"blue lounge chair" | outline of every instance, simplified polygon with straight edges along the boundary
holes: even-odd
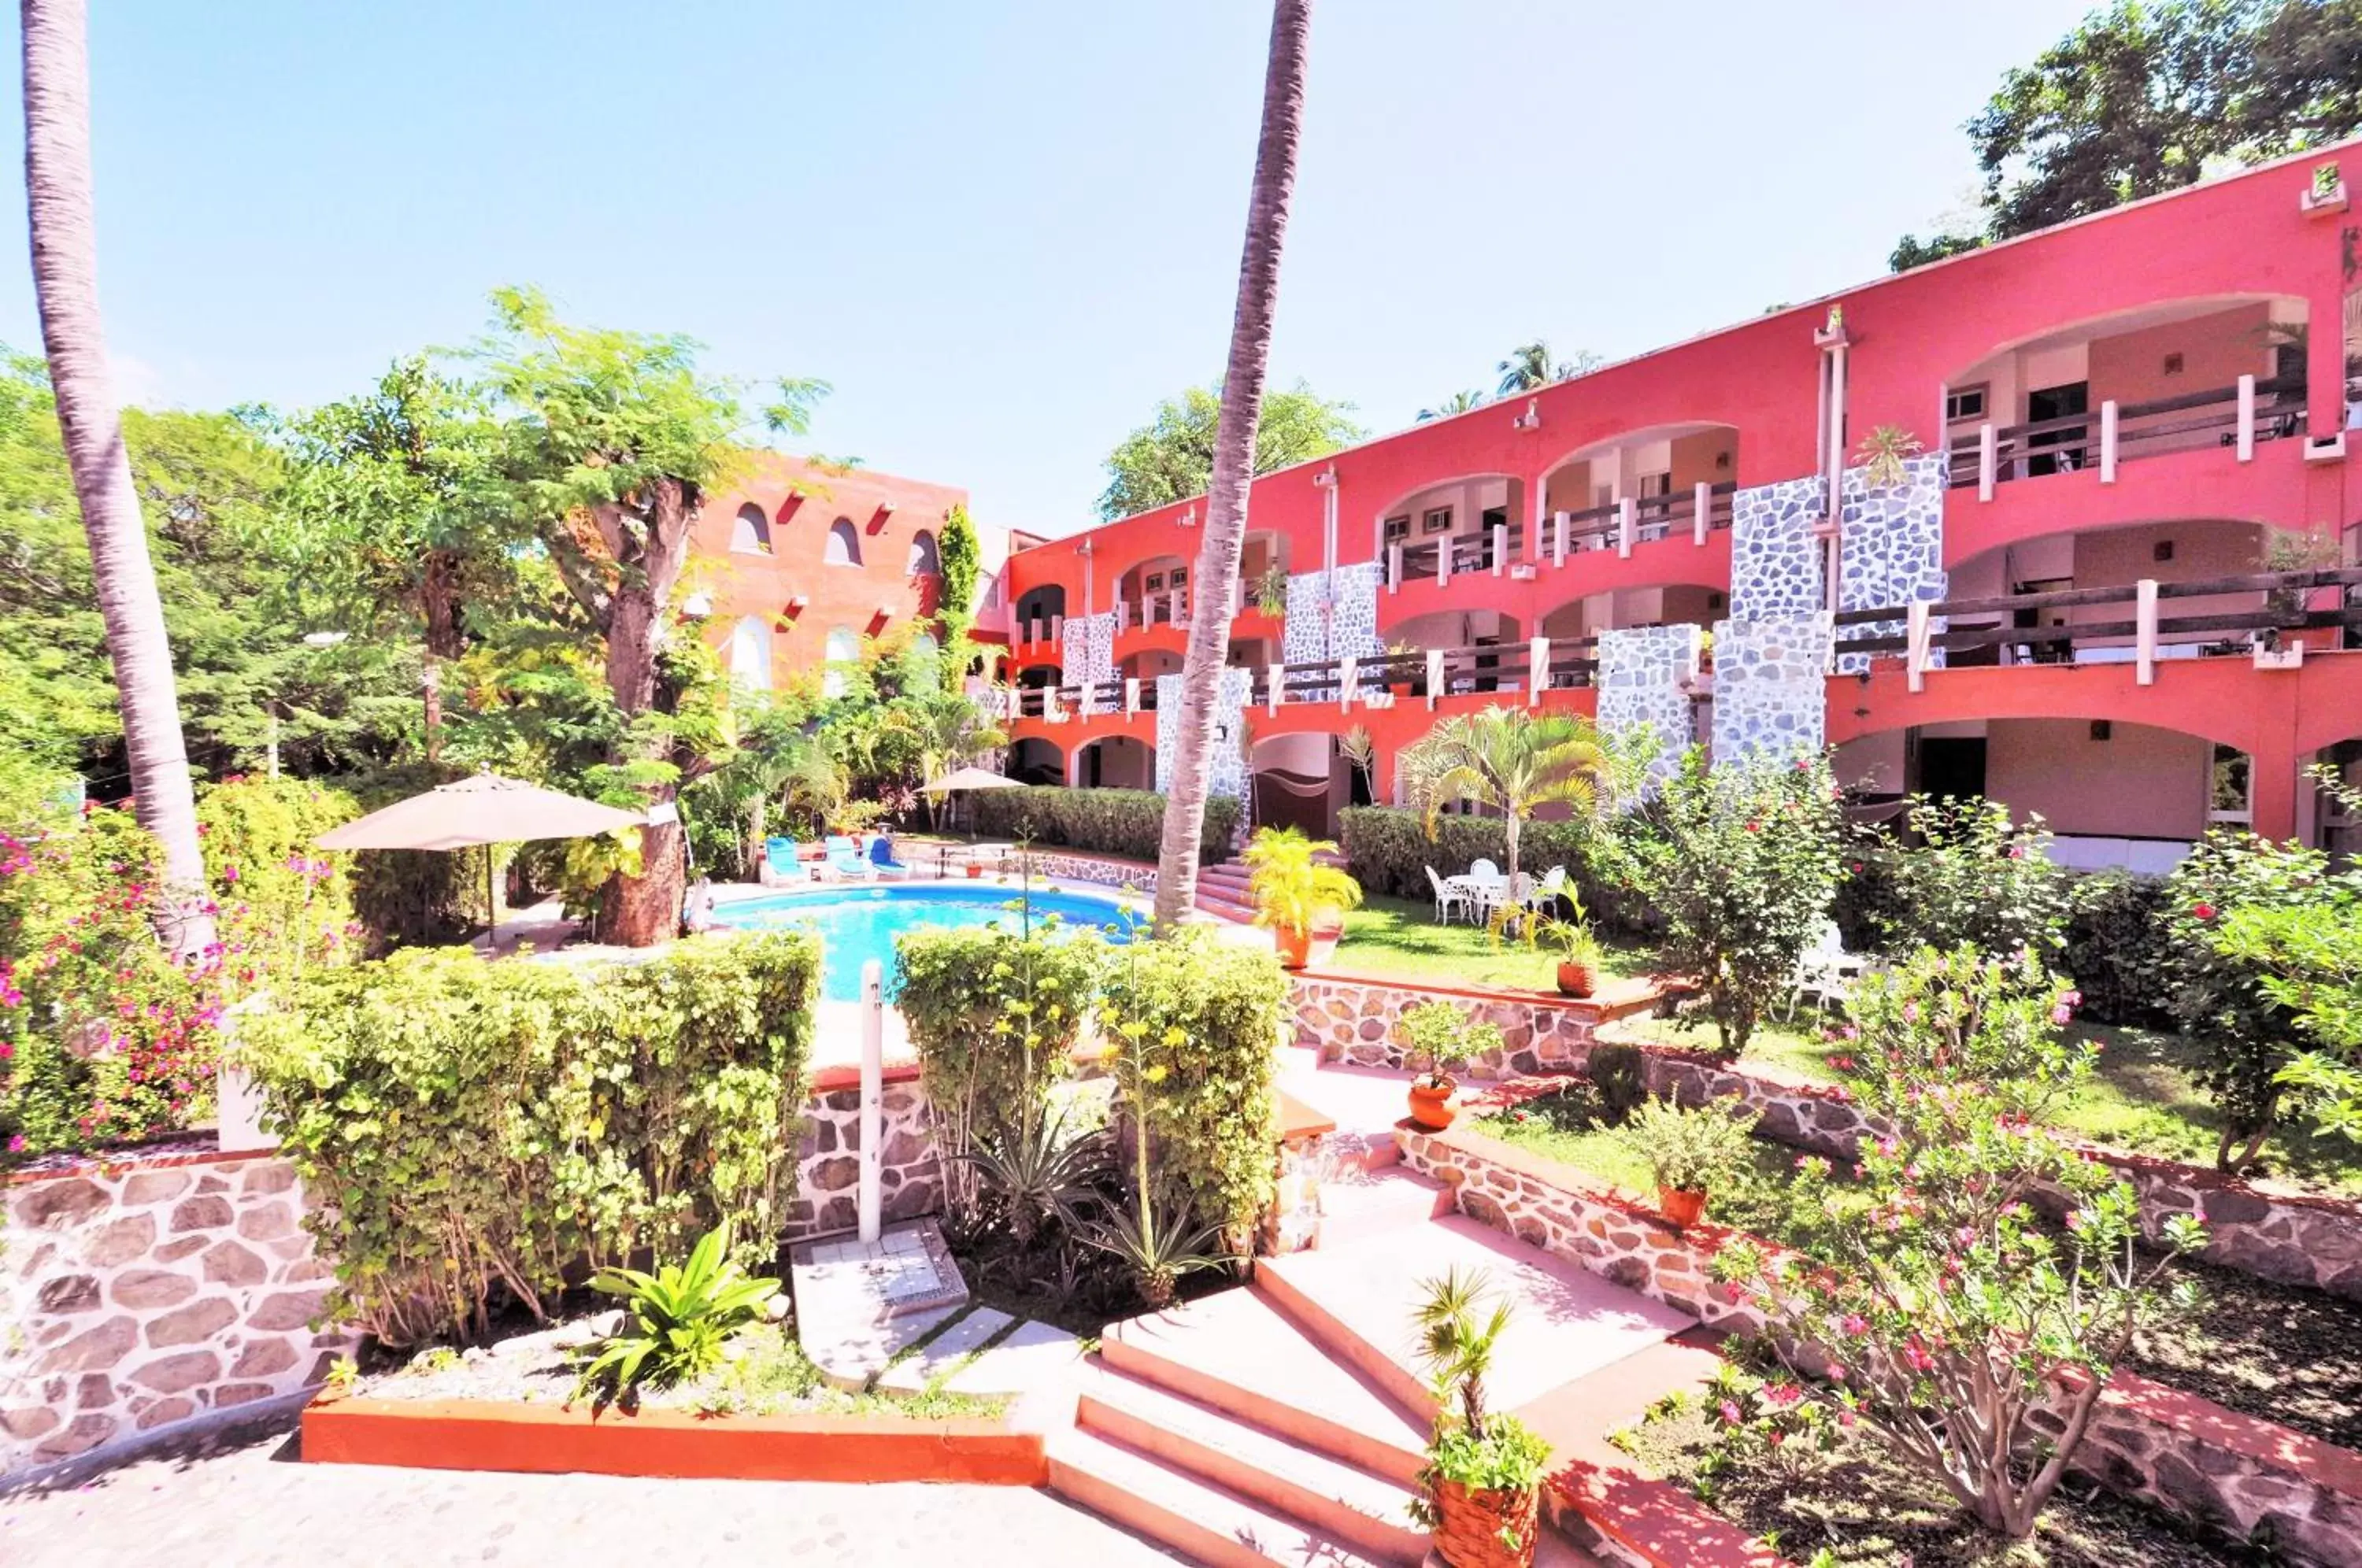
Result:
[[[882,834],[872,838],[868,859],[877,876],[885,879],[906,879],[911,875],[911,867],[898,860],[895,856],[891,841]]]
[[[829,874],[849,880],[868,881],[876,878],[876,868],[862,856],[856,845],[848,835],[830,835],[823,841],[826,853],[825,868]]]
[[[764,859],[758,870],[758,879],[763,887],[800,884],[809,880],[809,875],[799,860],[799,846],[794,839],[784,837],[771,837],[767,840]]]

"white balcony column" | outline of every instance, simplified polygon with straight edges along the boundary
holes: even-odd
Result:
[[[1538,706],[1549,681],[1551,639],[1546,635],[1536,635],[1529,640],[1528,706]]]
[[[1399,541],[1389,544],[1386,547],[1387,579],[1387,591],[1391,596],[1398,591],[1404,574],[1404,546]]]
[[[1266,699],[1267,713],[1275,715],[1281,703],[1285,671],[1283,664],[1275,663],[1266,667],[1266,679],[1267,685]]]
[[[1357,694],[1358,679],[1357,660],[1350,655],[1338,659],[1340,708],[1341,712],[1350,712]]]
[[[2136,581],[2136,685],[2148,686],[2155,683],[2158,643],[2158,581],[2146,579]]]
[[[1618,501],[1617,522],[1617,551],[1619,558],[1628,558],[1632,555],[1637,531],[1637,499],[1628,496]]]
[[[1142,681],[1137,678],[1126,678],[1124,681],[1124,710],[1128,716],[1137,715],[1141,711],[1140,698]]]
[[[2119,406],[2115,399],[2103,401],[2100,412],[2099,483],[2114,484],[2119,453]]]
[[[1710,480],[1699,480],[1694,486],[1694,520],[1693,534],[1694,546],[1704,547],[1708,541],[1713,497],[1713,486]]]
[[[1928,649],[1931,623],[1928,603],[1915,600],[1906,608],[1906,682],[1909,692],[1916,693],[1923,690],[1928,658]]]
[[[1570,518],[1567,511],[1560,510],[1554,515],[1554,531],[1553,565],[1562,569],[1564,565],[1569,550]]]
[[[1992,501],[1997,474],[1997,433],[1994,425],[1989,420],[1979,425],[1979,452],[1978,486],[1980,502]]]
[[[2236,461],[2244,463],[2251,461],[2255,454],[2257,403],[2256,390],[2257,379],[2253,373],[2240,375],[2237,384]]]
[[[1430,712],[1436,709],[1444,681],[1444,652],[1440,649],[1429,649],[1426,655],[1426,705]]]
[[[1491,573],[1497,577],[1503,575],[1507,565],[1508,528],[1506,524],[1496,524],[1491,527]]]
[[[1454,554],[1453,543],[1455,536],[1448,531],[1437,537],[1439,572],[1439,585],[1448,585],[1451,578]]]
[[[1051,619],[1050,635],[1053,641],[1062,640],[1065,617],[1062,613],[1053,615]]]

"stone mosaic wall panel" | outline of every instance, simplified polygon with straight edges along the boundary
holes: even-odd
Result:
[[[1827,482],[1816,475],[1738,491],[1733,497],[1731,590],[1728,602],[1735,620],[1768,620],[1818,612],[1827,605],[1821,544],[1811,536],[1811,528],[1826,508]]]
[[[1285,662],[1308,662],[1333,657],[1368,657],[1385,651],[1377,625],[1377,605],[1384,569],[1382,562],[1369,561],[1339,567],[1332,575],[1317,572],[1294,575],[1289,580],[1287,614],[1282,635],[1282,656]],[[1324,603],[1329,611],[1325,624],[1321,613]]]
[[[859,1088],[822,1089],[811,1096],[801,1122],[796,1162],[796,1196],[788,1214],[786,1236],[789,1241],[852,1228],[856,1224],[860,1156]],[[940,1213],[944,1205],[944,1187],[930,1108],[919,1081],[915,1077],[884,1084],[882,1101],[881,1198],[883,1218],[889,1222]]]
[[[1071,686],[1099,683],[1109,679],[1114,672],[1112,647],[1115,632],[1115,613],[1111,610],[1084,617],[1071,618],[1064,624],[1062,684]]]
[[[1908,459],[1904,483],[1871,491],[1858,466],[1845,472],[1841,492],[1842,524],[1838,602],[1840,610],[1849,611],[1915,602],[1938,602],[1946,596],[1948,580],[1943,566],[1943,509],[1946,483],[1946,458],[1933,456]],[[1838,673],[1859,673],[1869,666],[1868,655],[1840,655]],[[1901,636],[1906,626],[1899,621],[1871,623],[1861,629],[1876,635]],[[1940,668],[1942,652],[1936,650],[1930,662]]]
[[[1401,1069],[1407,1066],[1403,1045],[1393,1025],[1405,1009],[1440,998],[1462,1003],[1471,1015],[1491,1021],[1503,1032],[1503,1048],[1471,1063],[1471,1077],[1500,1079],[1519,1074],[1576,1070],[1584,1059],[1602,1010],[1597,1003],[1541,998],[1477,998],[1424,988],[1300,976],[1289,978],[1297,1044],[1319,1048],[1324,1057],[1360,1066]]]
[[[1241,798],[1245,790],[1245,768],[1239,744],[1244,710],[1254,673],[1243,668],[1225,668],[1221,673],[1213,721],[1230,738],[1215,740],[1211,759],[1209,788],[1211,794]],[[1182,675],[1176,672],[1157,677],[1155,787],[1160,794],[1170,790],[1174,749],[1182,711]]]
[[[198,1154],[86,1165],[17,1179],[0,1193],[0,1474],[30,1469],[114,1446],[223,1410],[295,1393],[324,1379],[329,1364],[354,1346],[350,1333],[311,1329],[332,1279],[301,1221],[307,1204],[292,1163],[272,1154],[230,1157]]]
[[[1657,747],[1650,772],[1659,777],[1668,772],[1689,744],[1693,730],[1693,697],[1684,683],[1694,681],[1700,664],[1700,627],[1683,623],[1668,626],[1605,631],[1598,635],[1599,690],[1596,723],[1605,735],[1620,738],[1647,724]]]
[[[1760,621],[1726,620],[1716,625],[1712,754],[1718,761],[1760,754],[1781,756],[1820,749],[1826,737],[1826,679],[1834,635],[1833,617],[1825,611],[1787,619]]]

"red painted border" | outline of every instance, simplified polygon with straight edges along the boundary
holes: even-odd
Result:
[[[1668,1568],[1793,1568],[1791,1562],[1673,1485],[1628,1471],[1600,1466],[1577,1459],[1549,1477],[1545,1484],[1561,1506],[1577,1514],[1614,1545],[1649,1563]]]
[[[31,1186],[43,1182],[80,1177],[107,1179],[144,1171],[284,1157],[276,1147],[238,1151],[194,1150],[143,1154],[135,1149],[119,1153],[91,1153],[67,1165],[0,1173],[0,1187]]]
[[[873,1417],[699,1415],[674,1410],[620,1410],[464,1399],[415,1401],[351,1397],[315,1399],[302,1414],[302,1457],[306,1463],[361,1463],[437,1469],[546,1474],[580,1473],[651,1477],[869,1482],[914,1481],[1034,1486],[1048,1479],[1043,1435],[995,1419]]]
[[[1630,979],[1613,982],[1606,993],[1585,998],[1569,998],[1553,991],[1490,987],[1466,987],[1357,972],[1330,966],[1297,971],[1290,978],[1312,982],[1403,991],[1487,1002],[1507,1002],[1595,1015],[1602,1021],[1613,1020],[1660,1001],[1669,988],[1655,979]]]

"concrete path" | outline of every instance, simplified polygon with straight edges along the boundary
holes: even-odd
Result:
[[[294,1463],[292,1420],[173,1449],[105,1472],[71,1490],[0,1494],[0,1561],[14,1568],[95,1568],[96,1564],[214,1563],[240,1568],[422,1568],[440,1564],[556,1565],[648,1561],[677,1568],[798,1565],[895,1565],[1090,1563],[1095,1568],[1169,1568],[1174,1559],[1113,1526],[1041,1492],[1023,1488],[904,1484],[865,1485],[476,1474]]]

